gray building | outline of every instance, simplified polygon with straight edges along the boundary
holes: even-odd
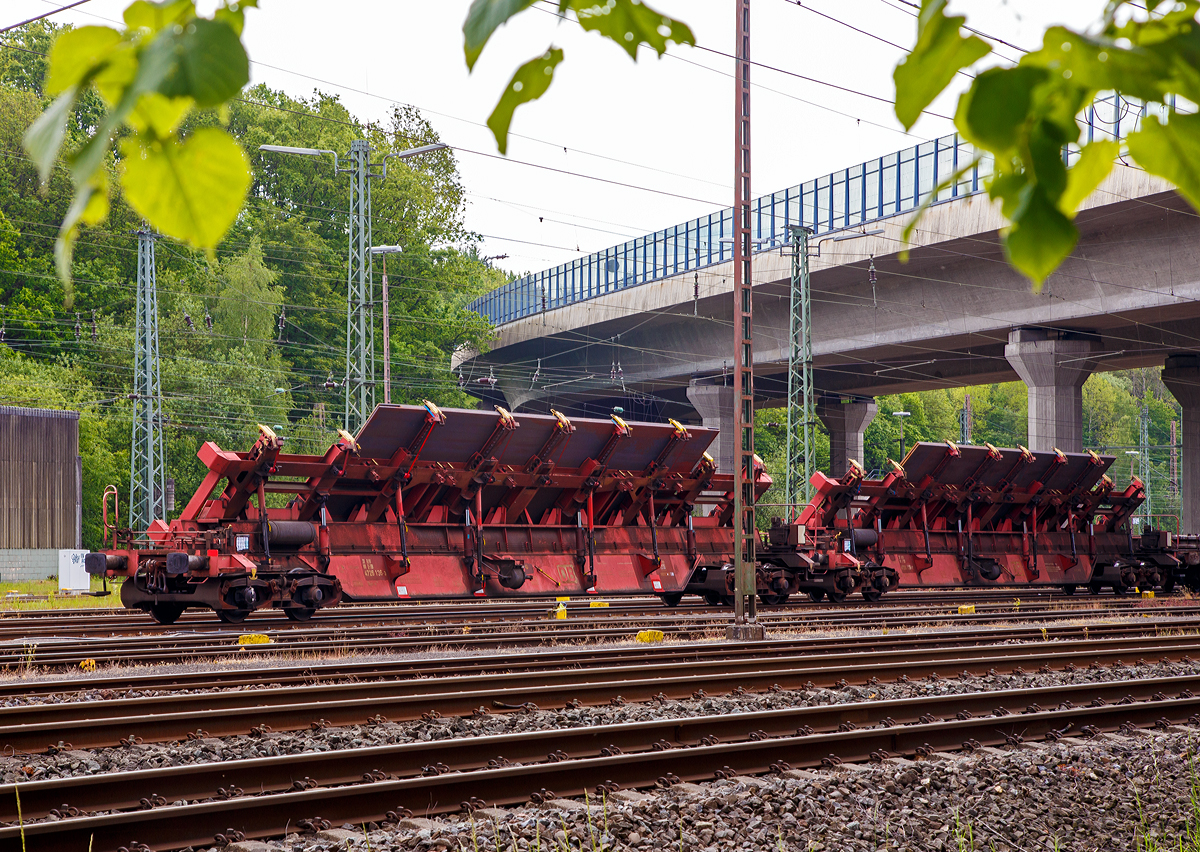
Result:
[[[79,412],[0,406],[0,581],[43,579],[58,572],[58,550],[82,548],[82,465],[79,453]]]

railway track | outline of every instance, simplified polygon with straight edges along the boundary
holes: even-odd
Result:
[[[100,663],[169,663],[224,657],[241,650],[232,637],[251,630],[268,636],[271,643],[253,646],[257,654],[302,655],[402,652],[438,646],[460,648],[494,648],[506,646],[625,640],[638,630],[650,627],[682,640],[710,637],[728,621],[728,611],[705,609],[696,614],[636,605],[628,613],[612,607],[604,609],[581,608],[564,620],[553,619],[544,604],[535,610],[524,604],[507,613],[485,610],[474,617],[422,622],[417,618],[385,619],[331,626],[316,623],[297,628],[281,618],[259,626],[243,625],[236,631],[214,626],[196,630],[156,628],[127,633],[92,618],[62,622],[37,619],[35,625],[0,624],[0,666],[14,668],[37,666],[73,666],[88,658]],[[1015,620],[1046,624],[1089,616],[1150,615],[1183,619],[1200,616],[1200,605],[1181,598],[1153,602],[1112,597],[1097,600],[1064,598],[1033,603],[1011,598],[975,603],[973,614],[932,606],[867,606],[850,610],[802,607],[766,612],[759,618],[770,631],[915,628],[953,624],[995,624]]]
[[[619,699],[638,702],[747,690],[792,689],[866,683],[884,673],[890,678],[953,677],[965,671],[974,674],[1024,672],[1129,662],[1141,659],[1185,660],[1200,656],[1200,635],[1075,640],[1031,645],[993,645],[984,647],[871,650],[868,644],[849,652],[823,654],[797,653],[727,659],[702,659],[619,665],[609,660],[594,666],[477,674],[473,673],[298,686],[29,705],[0,708],[0,747],[9,753],[115,746],[139,737],[147,741],[164,742],[200,737],[245,734],[265,724],[275,731],[417,719],[426,714],[469,715],[475,712],[513,712],[537,706],[598,705]]]
[[[611,663],[667,665],[689,660],[753,658],[760,660],[787,653],[819,654],[880,651],[886,649],[925,649],[1070,640],[1139,637],[1200,632],[1200,619],[1181,618],[1086,624],[1055,624],[1047,626],[976,627],[915,634],[879,635],[865,638],[807,637],[728,645],[667,644],[659,646],[628,646],[582,649],[558,649],[495,655],[447,655],[420,659],[310,662],[286,664],[275,662],[242,668],[183,672],[173,671],[35,680],[24,678],[0,681],[0,698],[50,696],[85,689],[91,694],[143,692],[153,690],[202,690],[273,685],[310,685],[324,682],[473,673],[526,671],[556,667],[598,666]]]
[[[54,816],[53,820],[0,828],[0,842],[51,843],[54,848],[167,849],[214,843],[214,826],[231,826],[224,836],[266,837],[282,834],[290,826],[380,822],[416,812],[434,816],[484,804],[518,804],[556,795],[604,794],[620,787],[641,788],[845,762],[928,755],[938,750],[1010,745],[1074,733],[1087,736],[1134,726],[1200,724],[1200,699],[1192,696],[1200,675],[820,707],[562,730],[214,764],[22,784],[21,793],[30,819]],[[0,820],[14,819],[16,789],[0,787]]]
[[[562,603],[572,617],[585,613],[602,603],[607,615],[626,617],[728,617],[728,608],[708,606],[692,596],[676,607],[666,607],[656,598],[601,597],[592,599],[577,596],[569,600],[538,599],[471,601],[402,601],[344,604],[316,615],[312,621],[298,624],[289,620],[278,610],[260,610],[240,625],[232,627],[215,620],[208,611],[188,610],[174,625],[157,625],[147,615],[120,607],[79,610],[0,610],[0,640],[15,635],[34,636],[47,631],[97,629],[125,633],[169,632],[181,629],[216,632],[264,627],[300,630],[354,625],[365,626],[375,622],[461,625],[467,622],[494,619],[502,621],[538,617]],[[1070,597],[1056,587],[1030,587],[1021,589],[931,590],[895,590],[881,602],[868,602],[856,596],[839,604],[813,603],[804,596],[794,596],[785,604],[759,606],[764,616],[795,612],[851,613],[965,604],[1004,607],[1019,599],[1025,606],[1050,605],[1089,607],[1107,602],[1131,602],[1132,596],[1078,594]],[[1156,600],[1170,600],[1167,595]]]

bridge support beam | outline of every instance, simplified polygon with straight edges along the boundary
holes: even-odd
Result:
[[[1094,355],[1102,348],[1096,336],[1083,333],[1072,333],[1036,328],[1019,328],[1011,331],[1005,350],[1005,357],[1028,387],[1028,447],[1035,451],[1050,452],[1056,448],[1065,452],[1082,453],[1082,386],[1095,367]]]
[[[1179,533],[1200,533],[1200,357],[1194,354],[1170,355],[1161,374],[1164,383],[1182,407],[1182,449],[1180,469],[1180,485],[1181,507]]]
[[[817,404],[816,413],[830,434],[830,468],[828,475],[838,479],[848,471],[850,458],[862,465],[864,456],[864,434],[867,427],[877,414],[878,408],[874,400],[861,400],[845,401],[838,397],[822,397]]]
[[[723,473],[732,473],[734,462],[735,437],[734,422],[734,388],[702,379],[692,379],[687,389],[687,396],[692,405],[700,415],[704,426],[719,429],[720,435],[710,448],[709,453],[717,463],[717,469]]]

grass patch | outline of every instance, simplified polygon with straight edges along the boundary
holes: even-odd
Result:
[[[36,610],[60,610],[114,608],[120,608],[119,584],[109,580],[107,587],[110,594],[105,597],[95,597],[81,594],[59,593],[58,580],[55,578],[35,581],[8,582],[0,581],[0,613]],[[103,591],[104,583],[101,578],[91,577],[91,592]],[[10,592],[39,597],[33,600],[7,598]]]

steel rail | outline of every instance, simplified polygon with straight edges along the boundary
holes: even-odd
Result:
[[[931,720],[986,715],[997,717],[1041,711],[1039,702],[1054,705],[1164,700],[1167,695],[1186,697],[1200,688],[1200,674],[1186,676],[1083,684],[793,708],[767,711],[690,717],[425,742],[217,762],[47,780],[0,786],[0,823],[17,821],[16,794],[21,796],[21,816],[28,821],[75,809],[88,812],[142,808],[155,801],[191,801],[289,791],[314,786],[329,787],[395,778],[477,770],[512,762],[538,762],[567,755],[574,758],[790,736],[802,730],[821,733],[879,725],[913,725]]]
[[[411,720],[434,711],[449,715],[468,715],[480,709],[514,711],[532,704],[560,707],[574,701],[593,705],[611,702],[614,698],[642,702],[658,697],[681,698],[704,693],[729,693],[737,689],[793,688],[867,682],[883,673],[896,677],[953,676],[965,671],[1002,673],[1088,664],[1106,665],[1146,656],[1177,660],[1200,653],[1200,636],[1055,643],[1054,647],[1004,646],[912,652],[856,653],[757,660],[683,662],[664,666],[608,666],[598,671],[578,669],[294,687],[0,708],[0,748],[20,753],[59,748],[113,746],[134,736],[158,742],[181,740],[189,736],[242,735],[263,724],[277,730],[296,730],[313,726],[363,724],[376,719]],[[65,744],[67,730],[73,743]]]
[[[509,631],[487,632],[484,625],[468,624],[457,630],[424,630],[415,635],[395,635],[395,630],[342,630],[326,637],[304,631],[265,632],[273,642],[255,647],[257,653],[274,654],[301,653],[346,653],[357,650],[408,650],[436,645],[458,648],[491,647],[629,638],[633,629],[656,628],[678,639],[706,638],[728,618],[684,626],[666,619],[614,626],[613,619],[602,616],[566,622],[545,619],[534,629],[519,630],[508,624]],[[72,666],[87,658],[100,662],[162,662],[224,657],[242,650],[230,641],[234,632],[216,633],[152,635],[118,639],[114,637],[92,638],[66,637],[0,644],[0,667],[20,669],[33,665]],[[769,617],[759,618],[773,630],[839,629],[900,628],[969,623],[982,624],[1011,621],[1016,618],[1029,623],[1049,623],[1091,615],[1156,614],[1180,619],[1200,615],[1200,606],[1132,607],[1117,610],[1107,609],[1031,611],[1024,607],[972,614],[941,613],[907,616],[893,612],[880,617],[839,620],[831,617],[771,621]],[[237,632],[253,632],[253,626],[244,624]]]
[[[139,674],[125,673],[113,676],[43,680],[15,679],[0,683],[0,698],[55,695],[83,690],[91,692],[229,688],[264,684],[283,685],[309,685],[324,681],[456,673],[510,672],[583,665],[655,663],[663,665],[679,661],[703,659],[767,658],[788,653],[874,652],[886,649],[960,647],[1001,642],[1043,642],[1051,640],[1118,638],[1161,635],[1161,631],[1200,630],[1200,619],[1183,621],[1148,619],[1127,623],[1070,624],[1041,627],[975,628],[943,632],[842,638],[838,637],[791,638],[739,644],[669,644],[509,653],[502,656],[447,656],[412,660],[308,663],[287,665],[277,663],[246,669]]]
[[[383,822],[404,811],[435,815],[460,811],[471,804],[520,805],[550,789],[571,797],[599,788],[669,786],[678,781],[702,781],[726,777],[899,756],[930,755],[939,750],[1001,746],[1077,732],[1092,736],[1132,725],[1165,727],[1185,721],[1200,725],[1200,697],[1184,697],[1119,704],[1043,710],[1009,716],[992,716],[824,733],[762,738],[737,742],[553,761],[304,790],[41,822],[0,828],[0,842],[50,843],[56,848],[90,848],[98,852],[145,846],[155,851],[213,844],[215,826],[233,826],[225,831],[253,838],[279,836],[303,820],[338,823]]]
[[[319,614],[314,621],[299,624],[288,620],[278,610],[261,610],[246,624],[262,626],[264,621],[279,629],[301,631],[337,628],[345,622],[371,621],[441,623],[457,627],[475,618],[522,619],[558,605],[552,598],[479,602],[426,601],[344,605]],[[954,592],[894,591],[881,602],[851,599],[838,604],[815,604],[802,598],[763,608],[775,617],[827,614],[844,615],[904,613],[947,603],[971,603],[986,607],[1008,607],[1017,598],[1030,608],[1047,605],[1088,608],[1098,604],[1131,604],[1138,599],[1125,596],[1068,596],[1035,588]],[[206,632],[227,632],[229,627],[214,620],[208,612],[189,611],[174,625],[158,625],[144,615],[123,609],[0,611],[0,638],[9,635],[37,635],[38,631],[97,627],[112,631],[169,632],[183,627]],[[728,609],[701,604],[666,607],[656,600],[620,598],[576,599],[563,602],[569,613],[589,613],[593,602],[606,603],[607,615],[690,618],[728,618]],[[54,626],[31,623],[49,620]]]

